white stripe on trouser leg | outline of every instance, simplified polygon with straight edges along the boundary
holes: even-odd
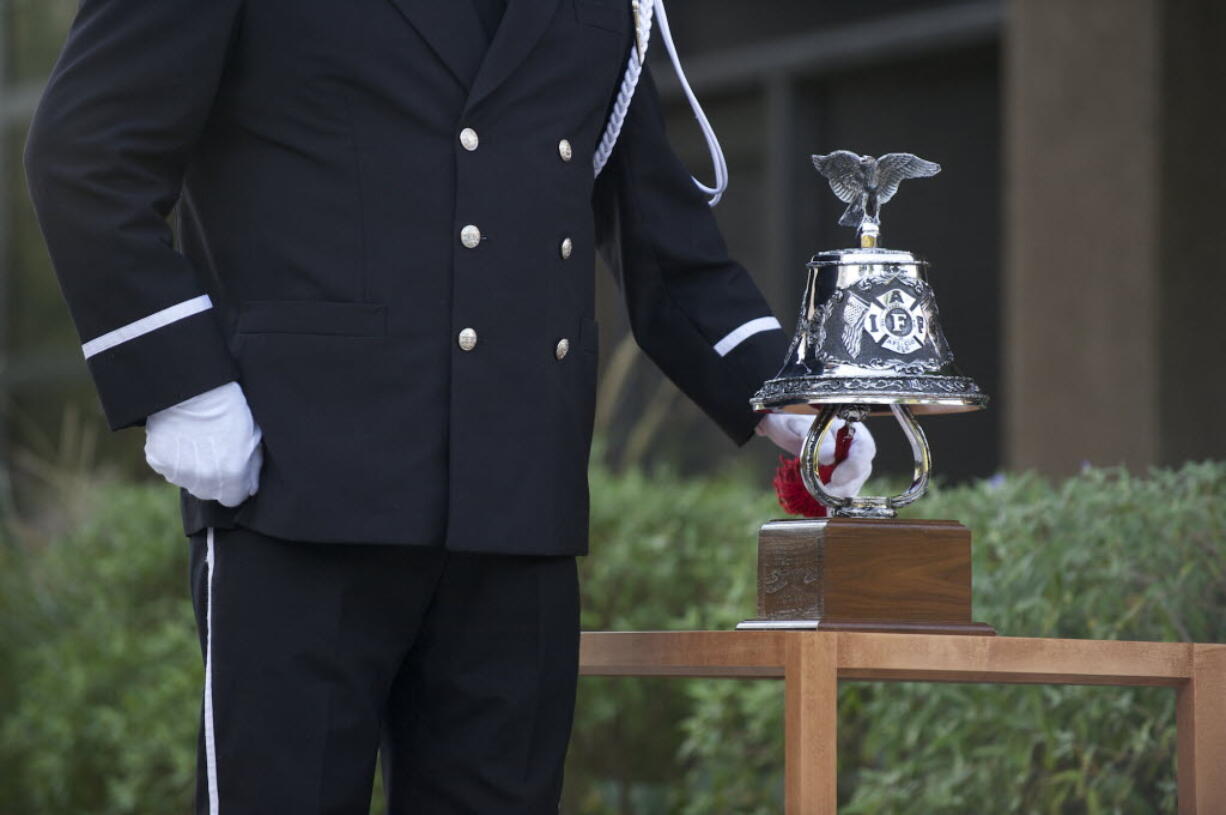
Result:
[[[217,777],[217,767],[215,743],[212,681],[212,659],[214,634],[212,625],[213,611],[212,585],[215,568],[214,530],[211,525],[207,530],[207,544],[206,561],[207,567],[206,610],[206,653],[204,675],[204,736],[206,756],[206,768],[210,815],[219,815],[219,799]]]
[[[754,319],[747,322],[730,332],[714,345],[714,349],[720,356],[724,356],[750,336],[763,331],[783,328],[774,316],[767,316]]]

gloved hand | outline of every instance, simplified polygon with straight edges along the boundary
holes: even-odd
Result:
[[[145,454],[148,465],[171,483],[182,487],[198,498],[217,501],[226,506],[236,506],[258,490],[259,471],[262,464],[261,429],[256,425],[239,382],[232,381],[147,416]]]
[[[855,432],[846,458],[835,467],[828,482],[823,482],[826,490],[836,497],[852,497],[857,495],[871,474],[873,460],[876,454],[876,443],[864,422],[858,422],[854,428]],[[769,438],[784,450],[794,456],[799,456],[805,438],[817,415],[806,414],[772,413],[766,414],[756,427],[754,432]],[[818,450],[818,464],[829,465],[835,461],[835,440],[838,432],[845,424],[844,420],[836,418],[831,431],[827,433]]]

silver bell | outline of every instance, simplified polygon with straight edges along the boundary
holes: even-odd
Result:
[[[879,248],[880,206],[891,199],[905,178],[936,175],[940,167],[910,154],[889,154],[878,159],[841,151],[812,159],[840,199],[849,204],[839,223],[859,227],[860,248],[820,252],[811,259],[796,330],[781,370],[750,399],[756,411],[819,413],[801,452],[801,472],[808,490],[836,516],[893,517],[895,509],[919,498],[926,489],[932,459],[927,440],[912,414],[954,413],[982,409],[989,399],[974,381],[959,370],[942,330],[935,296],[927,278],[927,262],[906,251]],[[915,471],[912,487],[898,497],[841,498],[826,493],[817,475],[816,450],[837,415],[852,423],[888,411],[894,413],[914,449]]]

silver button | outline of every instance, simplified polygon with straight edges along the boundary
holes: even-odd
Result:
[[[460,142],[463,147],[470,152],[476,150],[479,144],[479,139],[478,135],[474,129],[466,127],[460,132],[459,137]]]
[[[557,344],[555,350],[555,355],[558,360],[562,359],[567,355],[569,348],[569,342],[567,338],[562,338]]]
[[[560,246],[560,254],[563,259],[568,259],[571,255],[573,251],[573,242],[571,238],[567,237],[562,242]]]
[[[481,233],[478,227],[470,224],[463,227],[460,234],[462,244],[467,248],[475,248],[480,244],[481,238]]]
[[[559,155],[563,161],[568,162],[573,158],[573,151],[571,143],[566,139],[562,139],[559,143],[558,147]]]
[[[465,328],[459,332],[458,339],[458,343],[460,348],[465,351],[470,351],[477,345],[477,334],[475,330],[471,328]]]

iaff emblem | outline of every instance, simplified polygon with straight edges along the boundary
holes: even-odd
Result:
[[[921,348],[928,337],[928,319],[917,298],[902,289],[895,288],[887,291],[871,301],[867,301],[853,294],[849,295],[844,311],[843,343],[853,359],[859,356],[862,332],[868,333],[880,346],[898,353],[911,353]]]

